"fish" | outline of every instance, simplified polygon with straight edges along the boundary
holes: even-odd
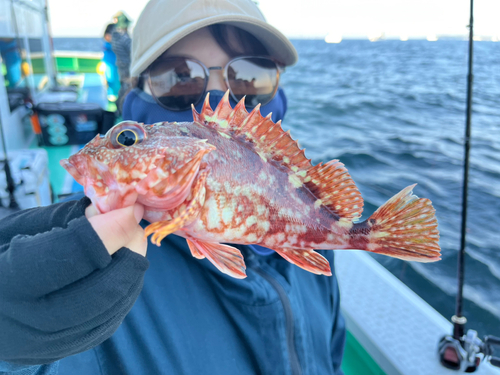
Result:
[[[430,200],[413,195],[414,185],[408,186],[391,198],[364,221],[360,221],[364,203],[361,195],[344,164],[337,159],[314,165],[288,131],[282,130],[281,121],[273,122],[270,114],[262,117],[259,104],[250,113],[246,110],[244,98],[232,109],[228,91],[214,110],[210,107],[208,93],[199,114],[192,105],[193,122],[163,122],[148,124],[126,121],[117,124],[104,135],[98,135],[75,154],[59,163],[84,187],[84,191],[101,214],[138,203],[145,206],[144,219],[150,223],[144,232],[158,246],[167,235],[174,234],[185,238],[193,258],[209,260],[219,271],[236,278],[246,278],[246,266],[241,252],[230,244],[251,245],[256,244],[273,250],[289,262],[317,275],[332,276],[330,264],[317,250],[359,249],[410,261],[432,262],[440,259],[439,234],[435,210]]]

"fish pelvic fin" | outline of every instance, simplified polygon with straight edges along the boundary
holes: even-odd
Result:
[[[353,245],[360,245],[364,242],[366,246],[356,246],[352,248],[361,248],[372,252],[386,255],[408,261],[429,262],[440,260],[439,232],[437,228],[438,224],[435,215],[435,210],[429,199],[419,198],[411,192],[416,184],[407,187],[390,199],[383,205],[368,219],[362,223],[354,225],[350,232]]]
[[[246,266],[242,255],[240,251],[234,247],[217,243],[205,242],[194,239],[191,238],[186,240],[193,256],[198,259],[202,259],[206,257],[213,265],[223,273],[235,278],[241,279],[246,278],[246,271],[245,273]]]
[[[275,251],[285,259],[291,263],[296,265],[301,268],[307,271],[320,275],[332,276],[331,268],[327,259],[322,256],[322,255],[311,249],[304,249],[285,248],[281,249],[272,249]]]

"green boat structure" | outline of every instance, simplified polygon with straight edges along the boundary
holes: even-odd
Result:
[[[75,191],[78,185],[59,164],[60,160],[74,153],[87,142],[78,142],[84,132],[88,136],[121,120],[115,116],[116,105],[107,98],[100,53],[52,51],[45,0],[18,1],[0,0],[0,11],[5,10],[7,23],[0,23],[0,40],[14,45],[21,61],[17,63],[22,73],[18,82],[9,72],[9,59],[2,51],[2,73],[0,77],[0,123],[6,142],[6,147],[16,188],[14,195],[22,209],[54,203]],[[437,348],[440,338],[452,331],[452,324],[366,253],[359,251],[336,251],[336,270],[341,290],[341,304],[348,330],[344,357],[342,367],[346,375],[379,375],[388,374],[423,375],[452,374],[456,372],[442,367],[438,359]],[[0,199],[5,207],[9,200],[2,166],[5,150],[0,146]],[[479,374],[500,374],[497,369],[485,363],[475,372]]]

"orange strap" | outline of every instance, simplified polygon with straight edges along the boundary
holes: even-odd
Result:
[[[42,132],[39,120],[37,113],[34,113],[31,117],[31,121],[33,130],[35,134],[42,134]]]

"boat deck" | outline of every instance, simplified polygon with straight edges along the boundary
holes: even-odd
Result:
[[[341,291],[341,305],[348,329],[360,345],[386,374],[422,375],[453,374],[458,372],[442,367],[438,359],[437,350],[439,340],[444,336],[452,333],[452,324],[375,260],[368,253],[358,250],[335,250],[335,267]],[[487,363],[482,363],[474,374],[483,374],[500,375],[500,370]]]

